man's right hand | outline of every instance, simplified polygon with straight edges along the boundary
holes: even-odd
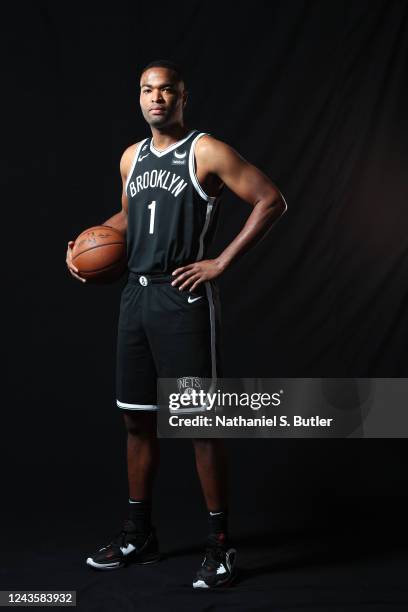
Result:
[[[69,241],[68,244],[66,256],[66,262],[68,269],[72,276],[85,283],[87,280],[78,275],[79,270],[73,265],[72,260],[72,249],[75,241]]]

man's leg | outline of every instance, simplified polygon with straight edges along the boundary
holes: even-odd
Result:
[[[212,588],[229,584],[234,579],[236,572],[236,550],[230,546],[228,535],[228,495],[227,472],[227,456],[224,441],[220,439],[193,439],[197,470],[200,480],[208,511],[209,531],[204,559],[193,581],[193,588]]]
[[[127,432],[127,461],[129,492],[129,497],[134,500],[138,500],[151,501],[152,486],[157,469],[159,460],[159,445],[156,432],[156,412],[150,411],[124,411],[124,419]]]
[[[155,363],[158,379],[173,379],[174,393],[188,387],[205,390],[208,382],[215,383],[215,378],[222,376],[218,357],[217,328],[219,315],[211,284],[207,283],[193,292],[182,291],[168,283],[152,284],[147,294],[146,311],[147,320],[146,333]],[[227,459],[223,441],[219,439],[207,439],[197,438],[193,440],[197,469],[208,510],[209,532],[204,559],[193,583],[194,588],[209,588],[230,582],[235,574],[235,550],[230,548],[227,533],[227,505],[228,501],[227,478]]]
[[[104,546],[92,556],[87,558],[87,564],[96,569],[117,569],[131,562],[143,564],[155,562],[160,558],[155,531],[151,524],[151,494],[154,477],[157,469],[159,456],[159,447],[156,432],[156,412],[137,410],[132,412],[127,410],[123,414],[127,433],[127,457],[129,492],[129,518],[125,520],[122,529],[107,546]]]
[[[193,439],[194,450],[195,452],[196,466],[208,511],[213,512],[227,511],[228,501],[227,460],[227,455],[223,439],[209,439],[201,438],[199,439]]]

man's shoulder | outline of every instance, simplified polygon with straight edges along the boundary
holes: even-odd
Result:
[[[218,142],[222,142],[209,133],[203,131],[198,134],[202,134],[198,139],[196,143],[196,149],[198,148],[202,149],[214,147]]]
[[[220,139],[215,137],[208,133],[204,132],[202,136],[197,140],[195,148],[197,152],[205,154],[210,152],[214,152],[228,146],[225,142]]]
[[[147,138],[143,138],[135,143],[128,146],[124,151],[121,156],[120,165],[122,173],[126,175],[130,168],[134,160],[134,159],[138,146]]]
[[[135,143],[128,146],[124,151],[122,155],[122,157],[134,157],[137,148],[143,141],[147,140],[147,138],[143,138],[141,139]]]
[[[218,156],[222,156],[231,148],[226,142],[207,133],[206,133],[197,140],[195,151],[197,156],[204,161],[204,160]]]

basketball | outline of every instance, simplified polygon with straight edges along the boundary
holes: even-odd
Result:
[[[80,275],[89,282],[97,284],[105,284],[113,282],[121,277],[125,271],[127,266],[126,238],[120,231],[108,226],[99,225],[89,228],[82,232],[76,239],[72,251],[72,262],[78,270]]]

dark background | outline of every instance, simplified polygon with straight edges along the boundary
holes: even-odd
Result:
[[[205,508],[195,473],[191,443],[187,440],[162,440],[162,463],[155,493],[155,519],[163,549],[170,557],[158,566],[95,575],[83,564],[86,557],[111,538],[127,510],[125,435],[114,392],[115,343],[121,281],[109,287],[91,287],[75,281],[65,268],[66,243],[88,226],[98,224],[120,210],[119,158],[126,147],[150,134],[138,105],[139,74],[146,62],[165,56],[183,65],[190,94],[185,123],[229,143],[274,180],[287,199],[288,210],[264,242],[227,270],[219,282],[223,304],[223,351],[227,377],[405,377],[406,372],[408,246],[407,181],[407,3],[403,1],[272,1],[266,2],[122,2],[108,3],[36,2],[16,5],[2,25],[5,136],[3,150],[7,264],[4,268],[3,319],[7,365],[2,427],[4,497],[2,502],[4,558],[0,588],[76,588],[83,609],[260,610],[395,610],[408,601],[406,586],[406,445],[404,440],[228,440],[231,457],[231,531],[241,555],[242,578],[228,593],[198,594],[191,591],[191,577],[199,563],[206,526]],[[220,222],[212,252],[216,255],[237,234],[250,212],[250,206],[226,192],[222,200]]]

